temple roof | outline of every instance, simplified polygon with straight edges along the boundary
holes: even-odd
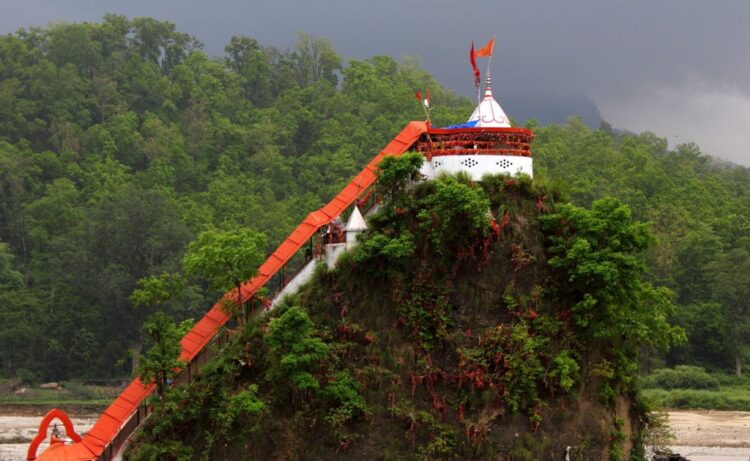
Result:
[[[472,126],[481,127],[511,127],[509,119],[499,104],[494,98],[492,92],[490,75],[488,74],[486,78],[486,87],[484,96],[470,117],[468,122],[477,122]]]
[[[363,218],[359,208],[355,205],[351,215],[346,226],[345,231],[363,231],[369,229]]]

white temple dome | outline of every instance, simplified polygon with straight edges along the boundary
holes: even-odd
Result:
[[[490,77],[487,75],[487,85],[485,90],[484,97],[480,102],[470,117],[468,122],[476,122],[475,127],[511,127],[510,121],[498,102],[493,98]]]

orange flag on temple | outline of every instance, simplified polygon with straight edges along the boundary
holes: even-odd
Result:
[[[489,57],[492,55],[494,46],[497,37],[493,37],[490,41],[488,41],[486,45],[475,52],[475,56],[478,57]]]

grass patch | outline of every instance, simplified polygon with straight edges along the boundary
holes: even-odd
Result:
[[[84,406],[105,406],[111,403],[113,399],[80,400],[25,400],[27,401],[19,400],[4,400],[0,399],[0,405],[26,406],[34,406],[39,405],[43,406],[50,405]]]
[[[26,387],[24,392],[18,395],[14,389],[4,389],[0,390],[0,404],[22,404],[37,405],[55,404],[86,405],[90,404],[97,405],[106,404],[112,401],[122,391],[122,387],[85,385],[74,382],[62,383],[62,387],[57,389],[43,389],[36,387]]]
[[[708,409],[719,410],[750,411],[750,388],[743,386],[720,386],[718,391],[692,389],[643,389],[643,396],[655,406],[661,408],[684,409]]]

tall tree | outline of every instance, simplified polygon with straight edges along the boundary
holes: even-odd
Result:
[[[17,373],[22,368],[27,370],[39,349],[33,346],[37,344],[39,324],[38,302],[25,287],[22,274],[12,267],[13,256],[8,250],[8,245],[0,240],[0,321],[4,326],[0,331],[0,365],[5,376],[10,376]]]
[[[546,249],[550,256],[549,265],[555,269],[562,269],[566,278],[558,281],[564,294],[577,302],[573,308],[574,322],[594,340],[604,338],[621,347],[624,353],[635,351],[643,344],[650,344],[665,349],[684,340],[684,333],[680,328],[671,326],[666,319],[675,312],[668,289],[655,287],[641,279],[646,266],[640,255],[654,240],[645,224],[632,222],[630,209],[612,197],[595,201],[591,211],[568,204],[559,206],[557,212],[542,217],[543,227],[548,233],[549,245]]]
[[[157,311],[161,311],[170,300],[180,295],[185,290],[185,280],[180,274],[176,274],[164,272],[158,275],[149,276],[141,278],[137,283],[139,288],[135,289],[130,296],[130,300],[135,307],[150,309]],[[137,334],[133,364],[133,371],[136,372],[139,366],[139,360],[142,349],[143,340],[141,334]]]
[[[338,84],[338,79],[337,72],[342,71],[342,66],[341,59],[334,50],[329,40],[324,38],[320,38],[300,31],[294,50],[295,65],[295,78],[300,86],[305,86],[323,79],[334,85]]]
[[[181,334],[180,330],[170,317],[162,312],[157,312],[143,325],[143,330],[153,343],[141,360],[141,364],[138,371],[143,382],[152,382],[156,384],[158,396],[162,396],[173,378],[177,375],[179,368],[182,364],[179,359],[181,349],[180,342]]]
[[[235,291],[233,300],[226,300],[225,306],[230,314],[237,316],[243,326],[249,315],[247,311],[246,304],[242,302],[241,289],[242,283],[251,277],[257,274],[258,269],[264,258],[264,252],[267,241],[266,236],[248,228],[243,228],[229,231],[208,230],[199,235],[196,241],[190,244],[183,260],[185,271],[188,275],[201,276],[207,279],[211,288],[217,290],[226,290],[233,286]]]
[[[742,375],[742,358],[744,349],[750,344],[750,240],[745,239],[745,245],[731,250],[709,266],[714,276],[712,286],[716,299],[721,302],[723,307],[727,337],[730,342],[730,349],[734,360],[735,372],[738,377]]]
[[[255,105],[265,107],[271,103],[271,90],[272,68],[265,50],[261,46],[255,39],[244,36],[233,36],[225,49],[226,54],[225,64],[238,75],[242,82],[242,86],[245,94]]]

